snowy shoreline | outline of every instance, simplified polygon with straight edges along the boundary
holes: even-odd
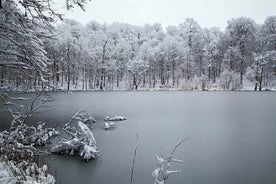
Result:
[[[253,87],[251,88],[253,89],[243,88],[245,89],[233,90],[214,89],[204,90],[196,90],[178,89],[173,89],[175,88],[169,89],[160,89],[156,88],[150,89],[139,89],[135,90],[119,89],[107,90],[93,89],[87,90],[73,89],[68,91],[66,90],[45,90],[46,92],[53,93],[66,93],[81,92],[276,92],[276,87],[264,89],[262,91],[256,90],[258,91],[255,91]],[[13,92],[22,94],[27,93],[33,93],[38,91],[33,90],[29,90],[27,91],[13,91]]]

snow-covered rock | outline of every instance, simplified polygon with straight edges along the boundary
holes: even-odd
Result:
[[[123,121],[127,119],[126,117],[120,116],[116,116],[112,117],[106,116],[105,121]]]
[[[104,129],[106,130],[110,130],[116,128],[116,127],[115,123],[111,122],[105,122],[104,125]]]

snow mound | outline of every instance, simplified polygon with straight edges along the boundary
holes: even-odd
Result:
[[[104,129],[107,130],[115,129],[116,127],[115,123],[109,122],[105,122],[104,125]]]
[[[105,121],[123,121],[127,119],[126,117],[120,116],[116,116],[112,117],[106,116]]]

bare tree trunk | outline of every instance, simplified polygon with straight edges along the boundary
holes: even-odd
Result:
[[[136,75],[134,73],[133,76],[133,87],[134,85],[136,89],[137,82],[136,79]]]
[[[109,40],[109,37],[105,42],[103,46],[102,61],[101,75],[100,80],[100,88],[102,91],[105,86],[105,71],[104,67],[105,59],[106,46]]]
[[[5,84],[4,83],[4,72],[5,68],[6,67],[2,66],[1,75],[1,85]]]
[[[113,83],[114,85],[114,75],[112,71],[111,81],[111,83],[112,81],[111,86],[112,91],[114,87]]]
[[[82,75],[83,73],[82,82],[82,89],[84,92],[85,84],[86,77],[85,68],[85,64],[83,68],[83,72]]]
[[[59,84],[60,78],[59,69],[59,65],[57,63],[56,68],[56,72],[55,70],[56,74],[56,80]]]
[[[150,89],[152,87],[152,83],[151,78],[152,77],[151,74],[152,70],[151,72],[151,66],[150,66],[148,75],[149,85]]]
[[[72,66],[72,73],[71,71],[72,75],[72,82],[74,86],[75,84],[75,68],[74,61],[73,59]]]
[[[165,77],[164,74],[165,76],[164,71],[164,64],[162,60],[161,62],[161,67],[160,72],[161,84],[164,85],[165,85]]]
[[[240,42],[240,50],[242,58],[241,57],[240,66],[240,85],[244,84],[243,83],[243,74],[244,60],[245,53],[244,48],[243,42]]]
[[[119,81],[120,77],[119,70],[117,70],[116,75],[116,82],[117,90],[119,87]]]
[[[153,77],[153,88],[155,88],[156,84],[156,75],[154,70]]]
[[[212,68],[208,67],[208,79],[210,82],[211,78],[211,69]]]
[[[33,85],[36,92],[36,88],[37,78],[36,71],[33,75],[34,80],[33,81]]]
[[[260,79],[259,84],[259,91],[262,91],[262,87],[263,77],[263,64],[261,67]]]
[[[69,92],[70,88],[70,67],[68,64],[67,69],[67,89]]]
[[[67,68],[67,89],[69,92],[70,88],[70,74],[71,76],[70,69],[70,62],[69,53],[70,47],[69,49],[69,45],[68,43],[67,56],[68,61]]]
[[[258,73],[259,75],[258,66],[259,68],[258,64],[258,60],[257,62],[257,67],[255,68],[257,68],[256,72],[255,76],[256,74],[255,79],[255,85],[254,90],[257,91],[259,78]]]
[[[213,71],[213,83],[217,82],[216,81],[216,73],[217,72]]]
[[[145,87],[146,82],[146,78],[144,73],[143,75],[143,87]]]
[[[79,67],[77,67],[75,78],[75,89],[76,89],[78,85],[79,75]]]
[[[240,83],[242,86],[243,82],[243,74],[242,67],[243,65],[241,61],[241,66],[240,70],[241,68],[240,75]]]
[[[62,71],[61,74],[62,74],[61,78],[62,82],[61,80],[61,86],[63,86],[64,80],[64,71]]]
[[[175,76],[175,67],[176,63],[175,65],[175,60],[173,60],[172,69],[172,76],[173,82],[173,86],[175,86],[175,79],[176,81]]]
[[[190,78],[190,66],[189,68],[190,65],[188,60],[187,65],[187,77],[188,81]]]

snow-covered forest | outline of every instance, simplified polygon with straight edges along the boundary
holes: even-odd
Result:
[[[222,30],[217,27],[209,28],[202,28],[193,18],[188,18],[177,26],[169,26],[164,28],[158,23],[151,25],[137,26],[115,22],[111,24],[100,24],[95,21],[83,25],[74,20],[67,20],[54,25],[47,23],[48,17],[41,22],[28,21],[22,11],[10,2],[1,14],[1,22],[0,49],[1,65],[0,70],[2,87],[8,84],[21,90],[34,90],[41,87],[43,80],[47,81],[54,87],[70,90],[106,90],[163,89],[199,90],[237,90],[246,87],[257,90],[270,89],[276,85],[276,16],[267,17],[264,23],[260,25],[250,18],[246,17],[240,17],[228,21],[226,29]],[[44,29],[43,22],[48,26],[55,26],[50,29]],[[33,66],[37,70],[30,70]],[[51,15],[51,11],[47,12]]]
[[[151,164],[145,157],[156,150],[155,144],[166,142],[164,147],[171,145],[170,138],[193,133],[202,138],[194,142],[199,144],[200,154],[209,148],[207,147],[202,148],[201,142],[208,140],[205,130],[220,131],[211,139],[231,141],[233,133],[225,129],[231,129],[232,114],[223,119],[228,113],[243,113],[242,103],[227,111],[221,104],[210,107],[218,102],[211,96],[200,98],[208,100],[199,105],[211,105],[203,109],[193,104],[199,104],[194,97],[181,94],[186,92],[175,92],[177,99],[167,96],[153,99],[143,92],[142,97],[124,95],[120,96],[96,96],[94,92],[85,97],[81,91],[77,96],[70,92],[71,97],[66,97],[62,105],[53,103],[54,99],[48,91],[67,91],[82,90],[105,91],[120,90],[124,91],[141,90],[193,90],[198,91],[221,90],[253,90],[257,91],[276,90],[276,16],[268,16],[263,23],[259,24],[249,17],[240,17],[229,20],[224,31],[218,27],[204,28],[194,18],[185,18],[181,24],[164,27],[159,23],[140,26],[117,22],[109,24],[101,24],[91,18],[90,22],[84,25],[73,19],[66,19],[55,7],[53,0],[1,0],[0,5],[0,112],[6,112],[0,120],[5,121],[0,129],[0,183],[59,183],[56,173],[52,175],[51,165],[40,158],[55,154],[78,155],[86,161],[99,159],[103,153],[105,157],[101,162],[108,160],[108,154],[112,154],[109,164],[118,164],[112,168],[107,164],[99,164],[94,167],[105,167],[106,171],[111,168],[113,174],[119,165],[129,164],[129,147],[132,133],[137,131],[136,142],[131,170],[131,183],[134,183],[134,169],[138,146],[138,130],[141,130],[141,142],[154,145],[148,146],[150,151],[137,158],[140,163]],[[160,149],[160,154],[156,154],[157,168],[151,171],[155,183],[165,183],[171,174],[182,172],[178,170],[171,170],[172,163],[184,162],[174,157],[177,147],[190,138],[185,138],[176,145],[168,156]],[[68,11],[75,8],[85,9],[88,0],[63,0],[64,5]],[[262,114],[269,119],[270,111],[262,113],[263,102],[267,102],[265,98],[259,105],[260,116],[248,107],[252,116],[258,115],[256,125],[260,125]],[[210,126],[220,119],[230,124],[228,128],[216,126]],[[265,119],[266,126],[258,136],[268,135],[266,130],[274,131],[269,126],[269,120]],[[238,114],[234,123],[247,122],[251,128],[251,119],[239,119]],[[76,112],[65,122],[62,116],[72,110]],[[108,141],[104,146],[96,144],[96,136],[101,141]],[[240,137],[251,135],[249,130],[242,130]],[[214,155],[207,153],[201,158],[208,161]],[[39,111],[45,103],[51,103],[46,109]],[[199,122],[206,122],[208,126],[200,124],[202,130],[198,131]],[[209,108],[214,110],[218,107],[223,111],[208,112]],[[211,147],[214,151],[220,146],[219,142]],[[47,123],[35,118],[46,118]],[[225,104],[231,105],[231,96]],[[119,137],[119,143],[110,144]],[[248,142],[254,140],[249,137],[244,137]],[[96,113],[97,122],[91,114]],[[146,150],[141,143],[139,149]],[[37,117],[32,115],[39,110]],[[55,127],[51,121],[57,121]],[[234,102],[241,100],[234,97]],[[94,138],[92,131],[97,131]],[[252,129],[260,130],[254,125]],[[256,95],[265,93],[249,93]],[[187,121],[191,121],[191,128]],[[260,140],[274,140],[269,138]],[[249,164],[256,162],[249,160]],[[79,174],[83,174],[80,167]],[[243,145],[239,147],[248,149]],[[22,92],[34,92],[26,94]],[[218,95],[219,99],[225,99]],[[227,159],[222,157],[223,162]],[[108,135],[109,139],[103,136]]]

